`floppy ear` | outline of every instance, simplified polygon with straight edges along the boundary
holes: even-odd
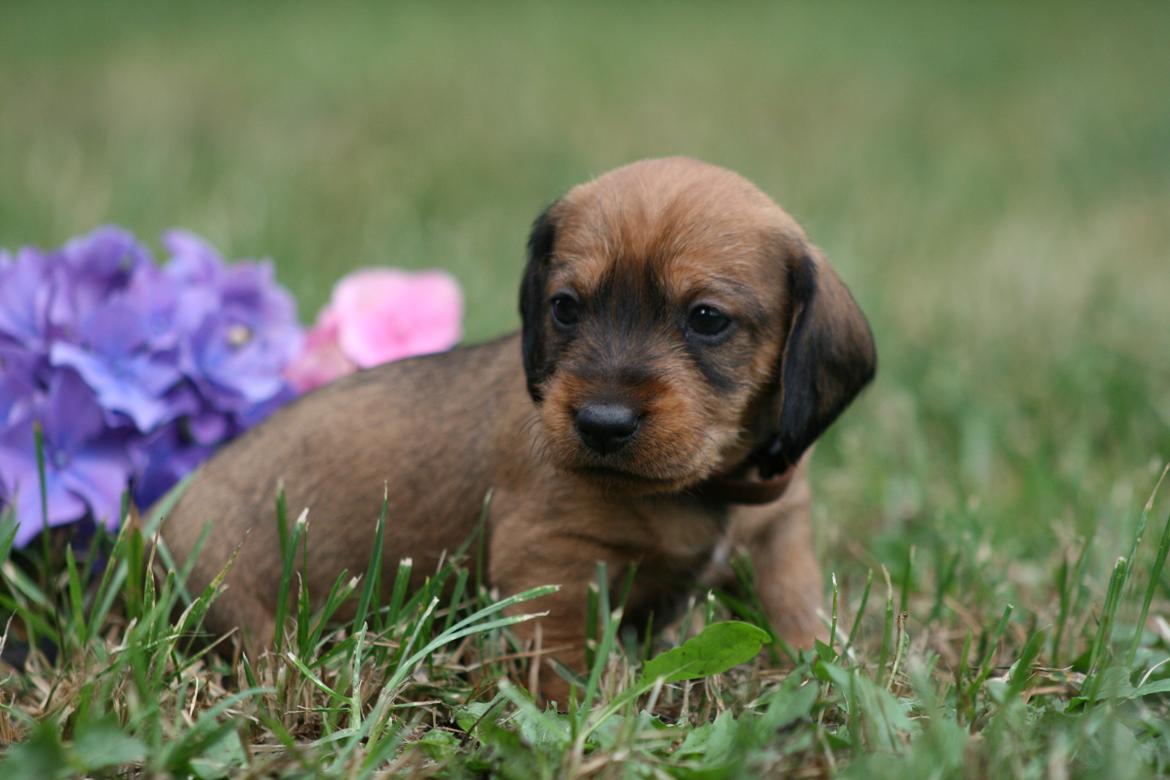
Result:
[[[545,345],[545,323],[547,307],[545,290],[549,263],[555,240],[556,224],[551,212],[558,203],[554,202],[539,215],[534,222],[527,243],[527,263],[520,288],[520,311],[522,323],[522,353],[528,391],[534,402],[540,403],[542,399],[539,385],[549,373]]]
[[[788,287],[792,319],[782,360],[780,379],[781,396],[778,432],[756,457],[762,475],[766,478],[795,464],[807,449],[836,419],[876,374],[876,347],[867,321],[847,288],[819,252],[811,250],[794,260],[788,270]]]

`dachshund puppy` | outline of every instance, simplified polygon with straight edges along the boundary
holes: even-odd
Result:
[[[617,583],[629,565],[637,567],[625,615],[641,626],[653,611],[656,626],[694,583],[724,577],[727,548],[745,549],[754,563],[759,596],[778,635],[801,648],[823,635],[821,575],[810,544],[808,449],[874,376],[876,351],[868,323],[843,283],[794,220],[747,180],[725,169],[684,158],[634,162],[571,190],[537,218],[531,232],[520,296],[522,331],[485,344],[382,366],[349,376],[298,400],[224,449],[199,471],[166,520],[161,535],[180,564],[192,551],[206,522],[214,524],[188,586],[205,588],[241,544],[239,555],[206,621],[214,632],[239,627],[254,650],[272,641],[281,560],[273,506],[277,485],[284,484],[290,514],[310,507],[309,592],[322,598],[341,571],[365,572],[385,487],[390,509],[382,558],[391,564],[409,556],[419,579],[473,534],[485,495],[491,489],[484,577],[504,595],[547,583],[563,587],[523,611],[549,610],[540,623],[542,646],[570,668],[583,667],[587,590],[602,560]],[[556,674],[541,673],[542,698],[566,702],[567,684]],[[535,622],[516,626],[523,636],[534,636]]]

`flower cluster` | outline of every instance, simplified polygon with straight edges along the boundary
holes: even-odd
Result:
[[[47,521],[52,527],[87,517],[113,528],[118,523],[122,495],[128,486],[137,505],[147,507],[222,443],[258,421],[296,393],[285,378],[285,370],[299,354],[303,338],[292,297],[276,283],[270,262],[227,264],[213,247],[192,234],[174,230],[163,237],[168,262],[157,266],[147,249],[125,230],[106,226],[50,252],[27,248],[12,254],[0,252],[0,504],[14,505],[18,521],[17,544],[24,544],[44,527],[34,429],[39,424],[43,434]]]
[[[289,368],[287,376],[298,390],[308,391],[352,371],[407,357],[443,351],[454,345],[461,338],[462,296],[458,284],[449,274],[435,270],[410,272],[389,268],[370,268],[353,272],[337,282],[330,302],[320,313],[315,324],[307,335],[304,351]]]

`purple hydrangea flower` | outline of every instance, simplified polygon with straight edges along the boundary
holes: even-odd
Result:
[[[130,418],[139,431],[147,432],[177,416],[180,411],[167,402],[166,395],[181,379],[174,351],[151,351],[144,314],[122,295],[96,306],[85,319],[80,344],[64,342],[54,344],[49,356],[54,365],[71,367],[77,371],[97,394],[102,406],[107,410],[123,414]]]
[[[164,267],[155,266],[148,250],[124,229],[104,226],[51,252],[23,248],[14,255],[0,252],[0,509],[5,502],[16,507],[19,544],[24,544],[43,528],[32,426],[39,422],[44,432],[49,523],[54,526],[85,518],[116,525],[122,493],[129,487],[141,508],[151,504],[221,445],[294,396],[283,373],[300,348],[302,336],[291,296],[276,284],[270,263],[227,264],[211,245],[189,233],[174,230],[164,238],[171,261]]]
[[[87,317],[97,308],[127,289],[136,273],[152,264],[149,251],[127,231],[113,226],[105,226],[70,241],[59,251],[59,261],[52,266],[58,278],[49,318],[65,338],[76,339],[83,335]]]
[[[40,487],[33,423],[41,423],[44,438],[45,490],[48,501],[48,525],[55,526],[75,521],[88,514],[109,527],[117,526],[121,498],[130,473],[124,435],[107,427],[102,409],[92,392],[74,371],[59,371],[54,374],[46,394],[38,398],[29,411],[7,426],[0,435],[0,494],[15,506],[19,525],[15,543],[22,546],[43,528]]]
[[[0,344],[0,431],[28,409],[32,404],[37,388],[35,370],[39,359],[35,354],[13,346]]]
[[[160,499],[172,487],[215,452],[216,445],[221,439],[205,444],[194,441],[181,422],[173,422],[140,439],[130,451],[135,463],[134,500],[139,506],[148,507]]]
[[[54,268],[53,258],[30,249],[22,249],[14,259],[8,258],[0,267],[0,345],[5,344],[21,347],[30,350],[42,350],[49,339],[48,310],[55,286],[52,280]]]
[[[295,304],[288,292],[276,286],[271,263],[226,266],[217,252],[200,238],[182,231],[170,231],[163,240],[172,257],[166,270],[182,285],[200,293],[187,296],[180,306],[182,319],[193,332],[181,351],[180,365],[184,373],[195,382],[202,394],[218,409],[244,413],[252,406],[268,401],[287,387],[282,371],[300,351],[303,335],[297,323]]]

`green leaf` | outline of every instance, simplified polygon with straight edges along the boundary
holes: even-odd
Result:
[[[683,742],[674,752],[673,757],[677,759],[686,758],[690,756],[703,756],[708,752],[708,748],[714,727],[712,723],[703,723],[702,725],[689,729]]]
[[[454,718],[457,725],[466,732],[470,733],[491,710],[499,705],[500,701],[496,700],[491,702],[482,702],[472,701],[454,710]]]
[[[818,696],[818,687],[813,684],[805,684],[801,677],[793,674],[780,687],[769,694],[767,710],[760,716],[760,726],[768,736],[789,725],[798,719],[809,716]]]
[[[1099,672],[1095,698],[1100,699],[1119,699],[1128,700],[1134,697],[1135,689],[1129,680],[1129,675],[1128,671],[1119,666],[1110,666]]]
[[[572,742],[571,726],[566,716],[555,713],[542,711],[537,707],[528,694],[505,680],[499,682],[501,693],[515,705],[516,711],[512,718],[525,742],[534,748],[555,751],[564,751]]]
[[[725,711],[716,718],[706,741],[706,750],[701,763],[706,767],[716,767],[735,762],[739,732],[739,725],[730,711]]]
[[[1096,694],[1096,698],[1103,700],[1111,699],[1118,700],[1133,700],[1147,696],[1170,692],[1170,679],[1163,679],[1146,683],[1137,688],[1129,682],[1129,671],[1119,666],[1112,666],[1102,670]]]
[[[1134,698],[1163,693],[1170,693],[1170,679],[1163,679],[1144,684],[1137,688],[1133,694]]]
[[[212,780],[237,774],[236,770],[246,764],[247,757],[236,731],[225,729],[221,738],[205,750],[203,755],[192,757],[189,763],[193,775],[203,780]]]
[[[413,744],[432,760],[437,761],[450,761],[456,758],[461,746],[461,740],[454,734],[439,728],[432,728]]]
[[[163,754],[155,760],[158,765],[174,773],[181,773],[190,771],[193,759],[201,758],[206,751],[220,746],[227,734],[236,728],[235,719],[219,720],[227,711],[236,706],[239,702],[274,691],[267,688],[250,688],[225,697],[214,706],[204,711],[191,727],[168,746]]]
[[[907,714],[905,705],[888,691],[854,669],[848,669],[818,660],[814,664],[814,673],[820,679],[831,681],[845,699],[845,706],[850,716],[850,721],[858,723],[867,741],[869,749],[891,750],[896,751],[901,745],[900,734],[913,734],[916,728]]]
[[[693,679],[698,679],[722,673],[740,664],[751,660],[771,638],[767,632],[752,624],[736,621],[729,621],[709,625],[698,635],[686,641],[682,646],[663,652],[645,664],[641,679],[643,684],[651,684],[661,676],[667,683]]]
[[[141,762],[146,756],[146,747],[141,741],[124,733],[116,719],[112,715],[101,719],[87,723],[78,727],[71,753],[75,764],[87,770],[92,770]]]
[[[27,741],[12,748],[4,760],[0,764],[0,776],[8,780],[50,780],[54,778],[67,776],[71,773],[56,725],[47,721],[38,725],[32,732]]]

